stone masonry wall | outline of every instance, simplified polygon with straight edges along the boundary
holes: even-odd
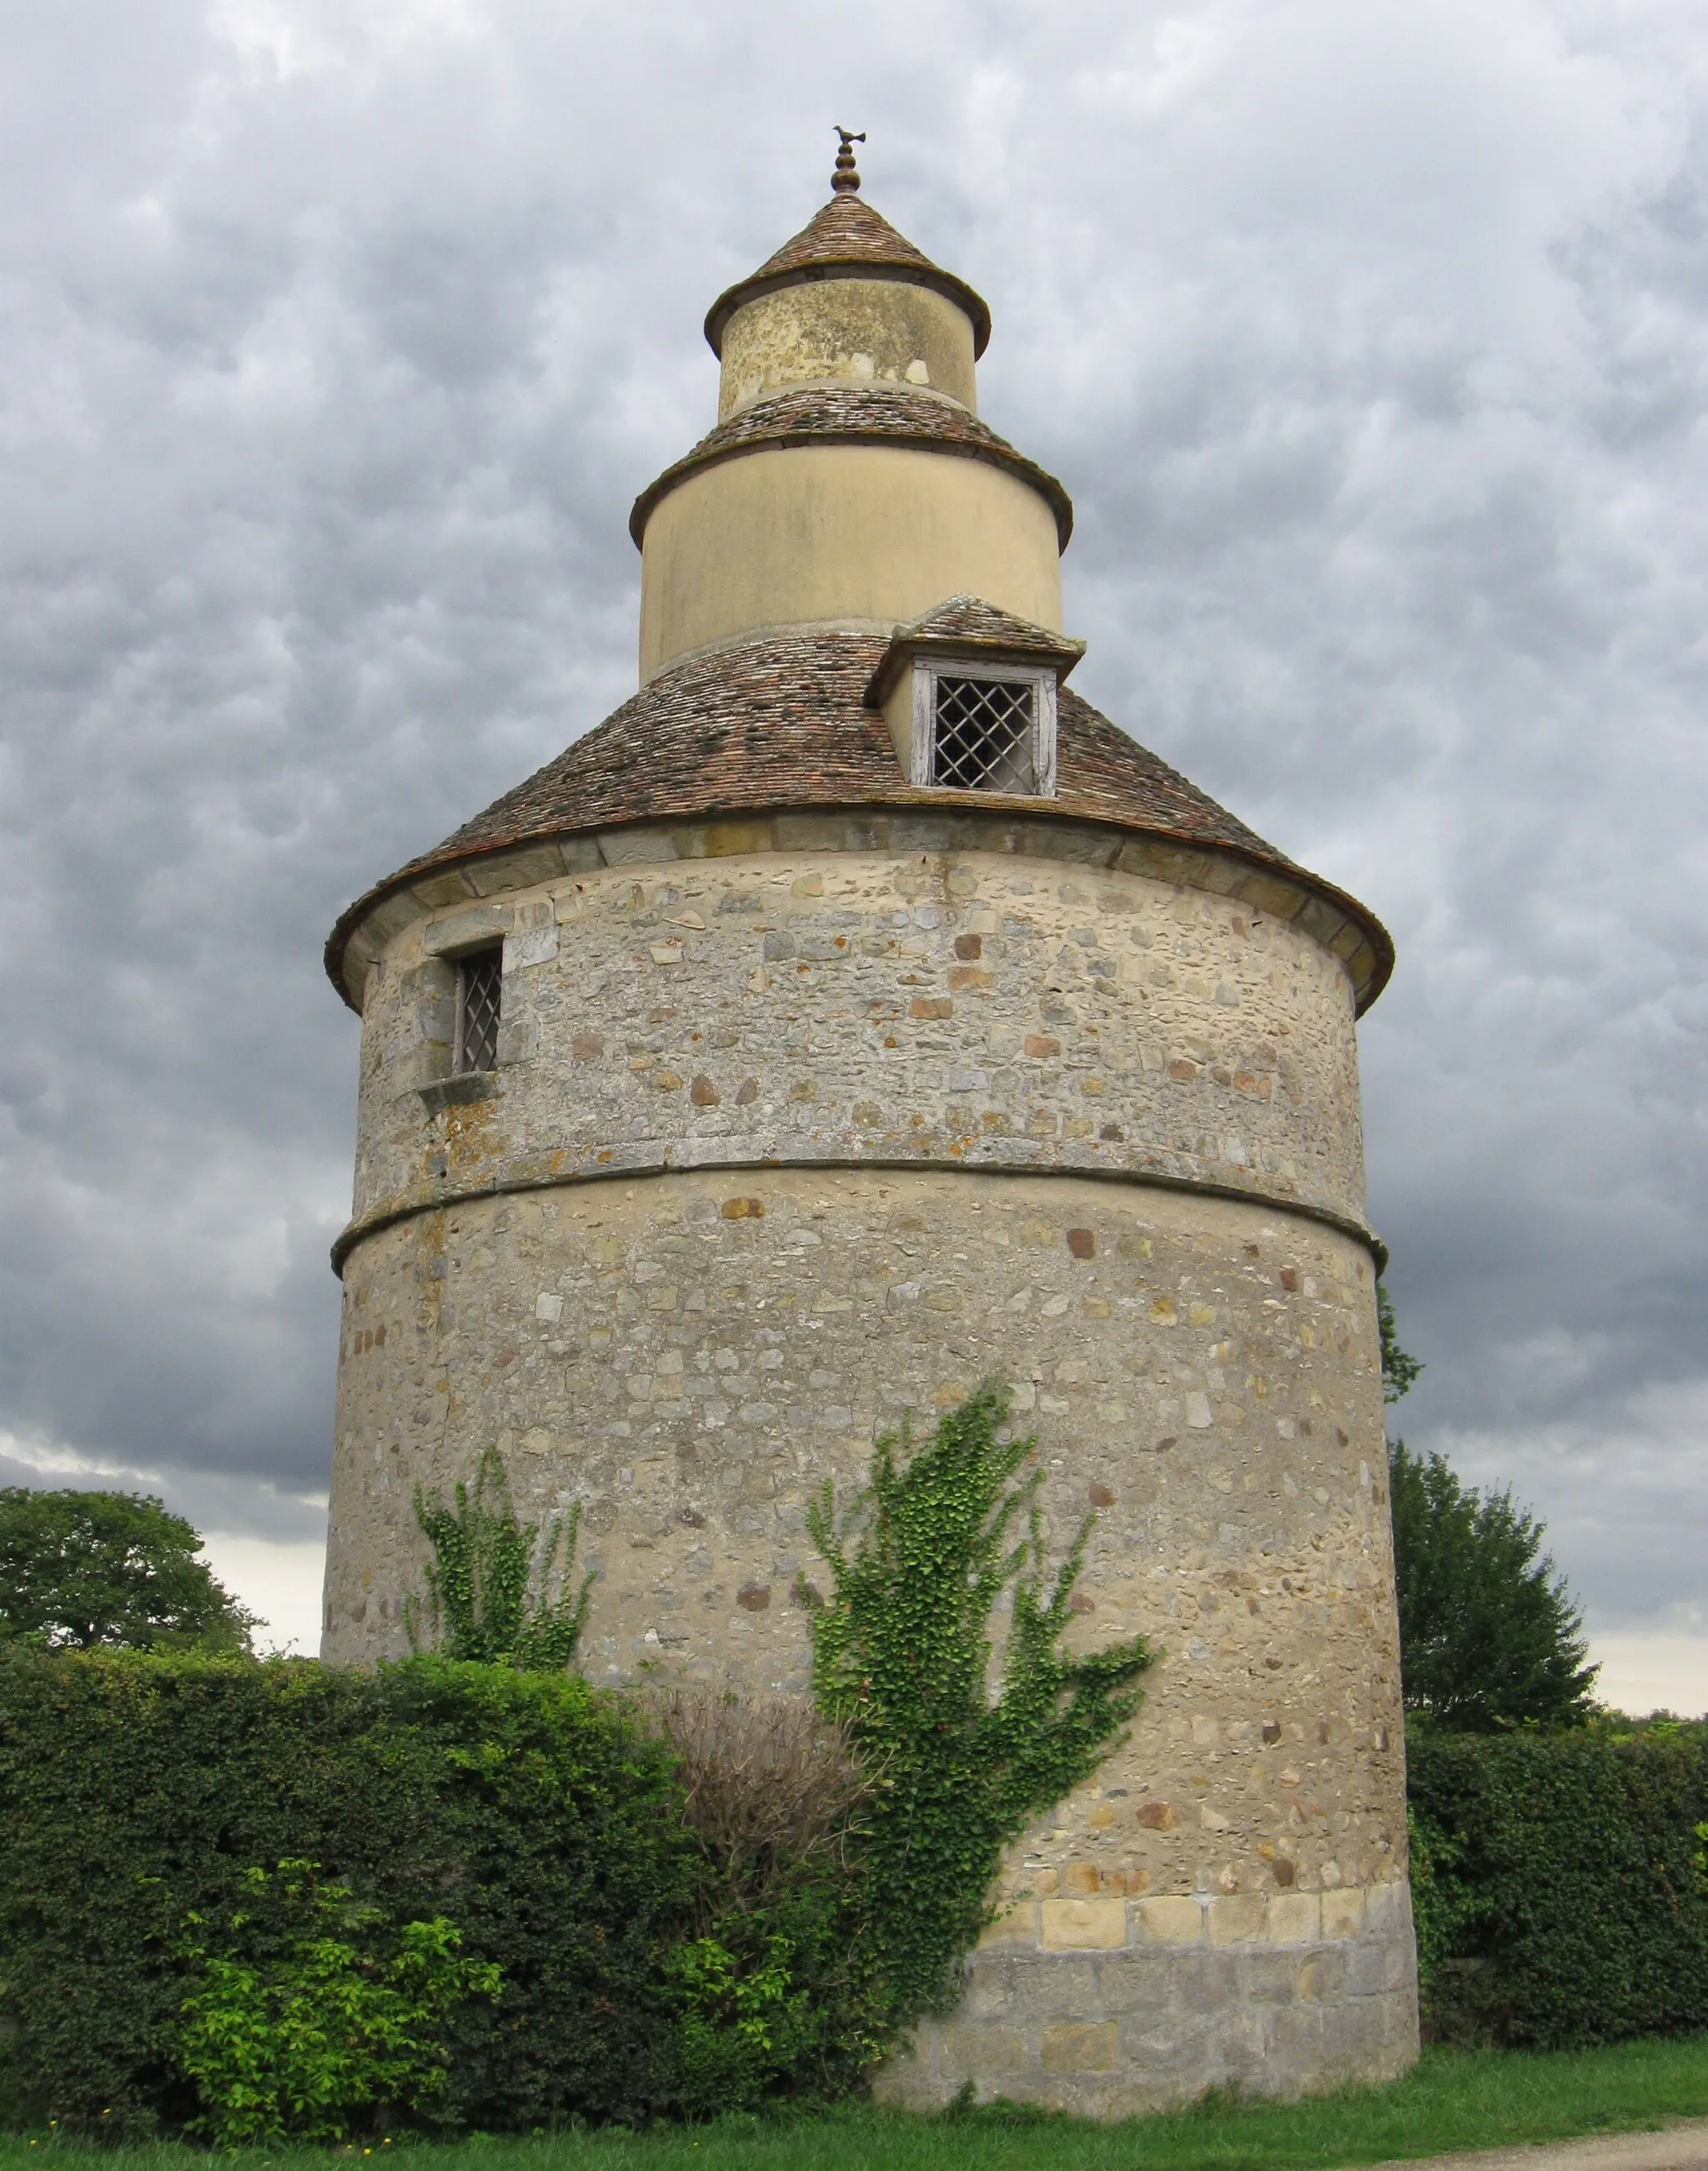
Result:
[[[1183,2104],[1218,2087],[1261,2095],[1288,2095],[1397,2077],[1418,2054],[1415,1966],[1408,1886],[1399,1880],[1313,1894],[1183,1895],[1127,1903],[1124,1923],[1109,1916],[1102,1937],[1025,1932],[981,1948],[969,1960],[966,2000],[953,2018],[924,2024],[910,2053],[891,2061],[876,2084],[881,2097],[923,2109],[941,2106],[970,2079],[981,2099],[1002,2094],[1108,2119]]]
[[[1074,1622],[1083,1647],[1139,1629],[1164,1647],[1131,1738],[1004,1865],[1000,1920],[969,1964],[967,2002],[885,2072],[886,2092],[922,2104],[975,2088],[1105,2113],[1186,2099],[1225,2081],[1276,2093],[1400,2070],[1416,2045],[1379,1362],[1363,1187],[1351,991],[1344,967],[1306,934],[1236,899],[1019,853],[774,852],[670,866],[599,867],[401,927],[367,977],[356,1207],[348,1236],[324,1651],[362,1662],[403,1651],[402,1602],[424,1565],[412,1488],[446,1490],[496,1445],[527,1514],[581,1502],[583,1560],[598,1571],[583,1664],[613,1685],[654,1666],[754,1690],[805,1691],[809,1645],[795,1584],[822,1578],[804,1509],[826,1477],[851,1499],[880,1427],[928,1423],[985,1375],[1005,1378],[1045,1465],[1046,1541],[1057,1556],[1088,1510],[1098,1517]],[[492,939],[505,941],[504,1023],[495,1075],[447,1077],[455,955]]]
[[[1020,856],[848,852],[728,859],[670,868],[603,869],[406,927],[368,977],[355,1209],[359,1224],[479,1187],[699,1163],[906,1161],[1151,1175],[1295,1200],[1360,1226],[1364,1203],[1351,989],[1343,966],[1303,931],[1233,900],[1109,869],[1053,866]],[[483,938],[506,945],[499,1106],[423,1107],[449,1066],[453,973],[446,951]]]
[[[808,1640],[793,1586],[822,1573],[804,1529],[805,1501],[827,1476],[847,1499],[865,1473],[874,1431],[913,1408],[923,1424],[992,1370],[1014,1381],[1017,1420],[1038,1432],[1051,1548],[1097,1512],[1076,1633],[1084,1645],[1140,1629],[1165,1647],[1129,1743],[1013,1852],[1003,1888],[1014,1906],[972,1965],[969,2007],[954,2027],[930,2030],[890,2084],[915,2101],[951,2094],[970,2067],[981,2089],[1095,2106],[1165,2100],[1232,2077],[1282,2091],[1347,2072],[1395,2071],[1416,2042],[1404,1901],[1403,1777],[1372,1270],[1364,1246],[1314,1220],[1266,1206],[1085,1179],[963,1171],[775,1170],[645,1177],[471,1202],[402,1220],[360,1244],[347,1263],[324,1653],[345,1661],[401,1652],[400,1598],[420,1582],[411,1486],[447,1488],[490,1443],[503,1452],[525,1513],[582,1500],[585,1558],[598,1569],[585,1662],[592,1678],[622,1682],[652,1663],[750,1689],[805,1689]]]

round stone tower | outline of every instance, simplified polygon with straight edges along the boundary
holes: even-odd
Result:
[[[966,2002],[880,2076],[883,2092],[922,2106],[975,2088],[1108,2115],[1189,2099],[1214,2083],[1280,2094],[1401,2070],[1418,2043],[1373,1240],[1366,1226],[1354,1021],[1390,971],[1389,938],[1363,908],[1263,842],[1069,689],[1082,646],[1063,633],[1058,560],[1073,517],[1065,490],[977,418],[973,367],[990,330],[986,305],[865,205],[845,153],[829,204],[706,320],[723,376],[718,426],[640,496],[630,526],[643,560],[640,691],[542,770],[350,908],[329,939],[328,970],[364,1023],[354,1214],[335,1252],[345,1295],[323,1651],[342,1662],[402,1653],[401,1599],[421,1580],[412,1488],[447,1488],[495,1445],[526,1513],[581,1501],[583,1558],[598,1570],[583,1664],[613,1684],[650,1664],[752,1690],[805,1690],[809,1643],[794,1583],[819,1574],[803,1511],[827,1477],[845,1499],[863,1480],[875,1430],[953,1405],[988,1374],[1006,1378],[1047,1468],[1047,1526],[1058,1542],[1098,1511],[1075,1626],[1085,1648],[1140,1629],[1165,1648],[1127,1744],[1015,1848],[1002,1874],[1005,1912],[969,1963]]]

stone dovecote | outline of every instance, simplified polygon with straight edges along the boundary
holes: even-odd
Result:
[[[877,1429],[947,1407],[994,1372],[1038,1436],[1055,1538],[1098,1514],[1074,1633],[1086,1645],[1141,1629],[1166,1647],[1130,1739],[1014,1850],[959,2013],[929,2024],[877,2083],[898,2101],[940,2104],[963,2087],[1105,2115],[1185,2100],[1215,2083],[1280,2094],[1399,2072],[1417,2052],[1398,1675],[1372,1236],[1366,1227],[1355,1022],[1392,970],[1389,938],[1368,910],[1260,839],[1078,695],[1058,574],[1073,517],[1066,490],[977,417],[974,367],[991,330],[985,303],[881,220],[841,173],[832,203],[707,318],[723,377],[716,426],[638,497],[632,527],[643,562],[640,690],[600,726],[341,915],[326,962],[363,1031],[354,1212],[335,1251],[345,1295],[323,1650],[366,1662],[404,1650],[401,1601],[422,1577],[413,1488],[447,1488],[496,1445],[529,1511],[576,1501],[596,1586],[584,1664],[613,1685],[654,1665],[744,1689],[806,1692],[808,1638],[792,1588],[815,1568],[804,1509],[827,1477],[855,1487]]]

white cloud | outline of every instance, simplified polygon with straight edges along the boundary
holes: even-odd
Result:
[[[222,1586],[260,1620],[253,1638],[258,1652],[297,1656],[319,1655],[325,1549],[324,1540],[285,1544],[242,1534],[210,1530],[204,1535],[204,1554]]]
[[[257,1474],[170,1465],[158,1466],[78,1451],[48,1439],[0,1430],[0,1485],[47,1489],[122,1491],[151,1495],[194,1525],[210,1542],[216,1531],[225,1547],[252,1542],[281,1547],[286,1554],[318,1548],[324,1557],[327,1505],[325,1490],[297,1490]]]
[[[1695,1632],[1661,1630],[1601,1636],[1592,1638],[1590,1655],[1600,1666],[1596,1691],[1601,1701],[1615,1709],[1641,1717],[1662,1709],[1682,1718],[1708,1718],[1708,1631],[1700,1627]]]
[[[1486,1431],[1447,1428],[1410,1438],[1409,1445],[1437,1448],[1472,1484],[1510,1489],[1517,1504],[1540,1514],[1547,1524],[1545,1547],[1585,1607],[1587,1624],[1598,1640],[1652,1628],[1673,1634],[1708,1634],[1708,1593],[1700,1577],[1701,1536],[1708,1525],[1708,1458],[1701,1448],[1708,1418],[1708,1383],[1700,1380],[1640,1390],[1598,1422],[1561,1418]],[[1551,1400],[1551,1386],[1544,1376],[1531,1386],[1531,1401]]]

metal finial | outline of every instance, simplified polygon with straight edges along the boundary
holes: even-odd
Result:
[[[833,192],[836,194],[857,192],[860,186],[860,177],[856,169],[852,144],[866,141],[865,131],[855,134],[835,123],[835,131],[841,139],[832,180]]]

